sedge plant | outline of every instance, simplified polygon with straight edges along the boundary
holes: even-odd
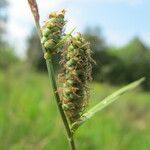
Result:
[[[40,18],[37,4],[35,0],[28,0],[35,22],[41,42],[43,53],[43,57],[45,58],[49,77],[50,83],[52,87],[55,100],[66,131],[71,150],[75,150],[74,134],[79,127],[98,112],[119,98],[120,96],[128,91],[133,89],[143,82],[144,78],[142,78],[122,88],[117,91],[98,103],[97,105],[88,110],[86,108],[88,103],[89,95],[89,83],[92,79],[91,75],[92,69],[92,64],[95,63],[92,57],[92,52],[90,48],[90,43],[86,41],[79,32],[74,38],[71,33],[76,29],[74,29],[68,34],[64,34],[64,27],[66,23],[65,16],[65,9],[58,12],[54,12],[50,13],[48,19],[41,28],[40,23]],[[53,56],[60,51],[61,60],[60,62],[61,68],[61,72],[58,76],[58,81],[60,82],[59,86],[57,85],[53,64]]]

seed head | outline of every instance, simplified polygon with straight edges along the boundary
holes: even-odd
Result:
[[[61,39],[63,32],[63,28],[65,24],[64,15],[65,15],[65,11],[63,10],[59,12],[54,12],[49,15],[49,19],[45,22],[45,24],[42,29],[42,37],[41,42],[46,50],[46,52],[54,53],[52,52],[54,52],[54,46],[59,43],[59,42]]]
[[[62,58],[61,62],[62,66],[62,73],[59,77],[61,80],[63,85],[62,90],[61,97],[62,101],[62,105],[67,115],[70,122],[73,123],[78,119],[79,119],[86,107],[89,96],[89,92],[88,83],[91,79],[91,73],[92,67],[91,62],[92,64],[91,52],[90,48],[89,43],[85,41],[85,39],[80,35],[82,34],[79,34],[75,37],[70,39],[67,44],[62,53]]]

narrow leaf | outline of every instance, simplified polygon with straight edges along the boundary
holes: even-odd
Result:
[[[71,31],[71,32],[66,35],[55,47],[54,45],[54,49],[56,49],[64,44],[67,39],[69,38],[76,28],[76,27],[72,30]]]
[[[132,90],[133,89],[142,83],[145,79],[146,78],[142,78],[138,80],[120,89],[109,96],[105,98],[105,99],[100,102],[95,106],[81,116],[81,118],[72,125],[72,130],[74,131],[81,125],[93,116],[98,112],[103,109],[110,104],[116,100],[122,95],[128,91]]]

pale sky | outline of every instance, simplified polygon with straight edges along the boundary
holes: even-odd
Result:
[[[98,26],[102,29],[102,34],[108,44],[115,46],[122,46],[131,40],[135,36],[139,36],[146,44],[150,46],[150,21],[149,17],[150,13],[150,0],[37,0],[39,6],[41,17],[41,25],[50,12],[55,10],[66,9],[67,12],[66,17],[68,21],[66,29],[68,31],[77,26],[76,32],[82,32],[88,26]],[[25,54],[25,43],[28,36],[29,36],[33,26],[34,26],[34,22],[28,5],[27,0],[9,0],[10,4],[9,9],[9,15],[8,30],[9,36],[11,43],[16,49],[17,54],[24,56]]]

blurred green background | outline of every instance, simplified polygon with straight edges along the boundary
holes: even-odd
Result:
[[[75,135],[76,141],[77,149],[82,150],[148,150],[150,149],[150,67],[150,49],[139,37],[135,37],[127,44],[121,47],[108,46],[101,34],[99,27],[87,27],[84,31],[84,35],[87,40],[91,42],[91,47],[94,52],[93,57],[98,64],[93,66],[93,82],[90,84],[91,94],[89,102],[89,108],[96,104],[110,94],[124,85],[142,77],[145,76],[146,80],[142,86],[123,96],[116,102],[104,110],[99,113],[80,128]],[[17,41],[14,45],[9,43],[7,37],[7,21],[10,19],[7,13],[9,9],[9,3],[4,0],[0,0],[0,150],[65,150],[69,149],[63,125],[60,118],[53,96],[52,91],[50,87],[48,78],[39,40],[35,29],[33,29],[27,40],[26,49],[26,57],[19,57],[16,53],[15,48],[15,44],[17,45]],[[59,67],[58,63],[55,63],[55,71],[59,72]],[[56,56],[54,59],[58,62],[60,56]]]

